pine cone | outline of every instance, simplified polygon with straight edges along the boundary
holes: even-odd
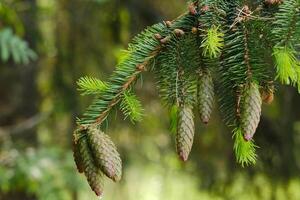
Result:
[[[283,3],[283,0],[265,0],[265,4],[266,3],[270,5],[274,5]]]
[[[97,168],[94,161],[91,150],[90,150],[87,139],[86,137],[82,138],[78,141],[78,148],[82,159],[81,160],[83,165],[84,171],[84,173],[91,188],[96,194],[97,196],[101,196],[103,193],[104,181],[103,177],[104,178],[103,174],[100,169]]]
[[[179,156],[183,161],[187,161],[191,150],[192,148],[194,137],[194,129],[195,131],[194,123],[194,119],[192,108],[188,106],[184,106],[180,109],[179,114],[178,125],[176,139],[176,149]]]
[[[88,138],[89,144],[93,153],[97,166],[100,167],[104,174],[108,177],[117,182],[121,179],[122,173],[122,162],[119,154],[117,151],[116,147],[108,135],[97,129],[91,129],[88,133]]]
[[[198,83],[198,87],[197,96],[199,113],[201,120],[204,124],[207,124],[209,122],[213,108],[214,98],[214,86],[212,78],[210,74],[211,73],[203,73],[199,79]]]
[[[258,86],[257,84],[253,83],[247,88],[246,87],[243,97],[243,103],[241,113],[241,126],[245,140],[250,141],[253,137],[260,121],[261,111],[262,101]]]
[[[79,150],[78,143],[77,145],[74,137],[73,140],[73,156],[77,169],[79,173],[83,173],[84,171],[84,167],[82,161],[81,155]]]

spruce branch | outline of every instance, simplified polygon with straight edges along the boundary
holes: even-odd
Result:
[[[299,68],[299,62],[297,58],[297,54],[295,50],[300,43],[300,1],[296,0],[286,0],[279,6],[279,10],[275,16],[276,19],[273,24],[274,26],[272,33],[274,36],[274,40],[276,45],[273,48],[273,54],[276,66],[277,74],[277,78],[284,84],[298,86],[298,90],[300,88],[299,83],[300,83]]]
[[[106,108],[102,110],[101,115],[97,114],[101,112],[94,113],[98,105],[100,109],[103,108],[101,104],[102,102],[99,102],[100,98],[95,100],[94,102],[89,108],[86,114],[85,113],[83,119],[82,119],[78,122],[83,125],[86,123],[86,125],[91,126],[97,126],[101,124],[106,118],[111,109],[117,104],[121,101],[121,97],[124,92],[135,82],[138,76],[141,72],[140,70],[139,70],[134,73],[128,79],[115,94],[111,100],[107,102],[105,98],[104,100],[103,98],[103,103],[107,104]],[[91,118],[95,120],[91,120],[88,118]]]
[[[230,14],[234,27],[229,23],[229,31],[225,36],[225,47],[221,57],[222,59],[221,76],[222,80],[219,86],[221,106],[220,108],[224,114],[224,118],[228,125],[234,128],[234,148],[238,162],[243,165],[254,164],[256,156],[255,151],[255,146],[251,141],[260,120],[262,98],[258,89],[260,84],[263,84],[263,80],[273,79],[259,54],[262,49],[257,41],[260,37],[253,30],[253,24],[262,23],[254,20],[249,21],[243,20],[236,23],[236,18],[241,17],[240,14],[232,10]],[[241,10],[246,10],[245,8]]]
[[[132,40],[109,80],[105,82],[95,78],[85,77],[78,80],[79,90],[84,94],[92,94],[97,97],[78,122],[79,127],[74,134],[74,158],[80,173],[84,171],[93,189],[99,193],[102,189],[95,179],[91,179],[92,175],[97,175],[98,168],[113,180],[119,180],[121,176],[121,162],[114,146],[100,128],[113,108],[117,106],[123,111],[125,118],[129,117],[132,122],[142,120],[142,107],[134,92],[134,85],[146,69],[155,73],[160,96],[164,104],[169,107],[171,123],[171,132],[176,134],[176,149],[179,156],[183,161],[187,160],[192,148],[195,127],[193,108],[197,102],[201,120],[206,124],[211,116],[215,93],[219,102],[219,109],[223,116],[225,123],[233,130],[234,150],[237,162],[244,166],[256,163],[257,156],[255,152],[257,147],[253,139],[260,120],[262,108],[262,102],[269,104],[273,101],[275,90],[274,86],[277,79],[286,84],[297,86],[300,93],[300,64],[297,51],[300,44],[300,0],[286,0],[281,4],[277,1],[257,1],[248,6],[243,1],[213,0],[207,0],[199,1],[193,0],[188,2],[188,10],[173,21],[165,21],[148,28]],[[86,160],[78,154],[78,145],[88,137],[90,153],[83,151],[79,152],[88,157],[92,155],[91,159]],[[89,165],[93,166],[87,172],[85,168]],[[115,163],[111,169],[110,163]],[[100,130],[101,134],[94,134]],[[94,166],[94,161],[99,164]]]
[[[160,96],[165,104],[171,106],[180,104],[184,102],[191,105],[194,103],[194,99],[196,90],[195,83],[196,79],[195,72],[199,65],[200,57],[199,46],[197,46],[197,35],[190,33],[184,35],[179,37],[175,35],[166,46],[166,49],[158,56],[157,63],[157,67],[155,68],[155,72],[157,76],[158,82],[158,87],[160,92]],[[192,59],[185,59],[190,58]]]
[[[286,0],[279,6],[279,10],[275,15],[275,20],[273,24],[274,28],[272,32],[274,36],[274,38],[278,46],[288,46],[292,43],[294,42],[299,43],[300,41],[300,2],[297,0]]]
[[[107,89],[102,92],[100,97],[96,98],[90,107],[86,111],[81,119],[77,121],[81,128],[85,129],[89,126],[93,126],[95,127],[101,124],[107,117],[111,109],[121,101],[122,94],[132,86],[149,64],[153,62],[156,57],[174,35],[174,30],[179,28],[182,30],[190,31],[194,25],[196,20],[194,16],[186,14],[173,21],[168,23],[160,23],[150,27],[134,38],[128,48],[128,53],[117,66],[116,70],[107,83]],[[158,36],[164,38],[165,42],[158,40]]]
[[[151,61],[159,52],[161,47],[160,42],[155,39],[153,35],[158,32],[162,32],[166,27],[161,23],[151,27],[141,34],[135,38],[129,46],[129,53],[123,61],[118,65],[116,70],[109,80],[107,84],[107,88],[102,92],[101,96],[95,99],[94,102],[88,109],[81,120],[77,122],[82,126],[96,126],[101,124],[106,118],[110,111],[121,99],[122,94],[129,89],[132,84],[136,81],[141,72],[145,70],[146,67]]]

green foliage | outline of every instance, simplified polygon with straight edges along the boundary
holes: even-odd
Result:
[[[207,57],[211,59],[216,58],[219,56],[224,45],[224,34],[223,32],[224,18],[226,15],[225,9],[226,7],[224,1],[220,0],[207,0],[203,1],[199,1],[200,15],[198,19],[199,23],[199,27],[200,33],[202,37],[201,47],[203,48],[203,56]]]
[[[34,60],[38,57],[37,56],[35,52],[29,48],[27,42],[23,40],[17,36],[13,34],[12,30],[10,28],[7,28],[0,30],[0,49],[1,59],[4,63],[8,61],[11,56],[13,60],[13,61],[18,64],[28,64],[30,60]]]
[[[142,120],[143,114],[143,109],[141,103],[133,93],[127,91],[123,93],[123,95],[122,100],[120,106],[121,111],[124,113],[126,119],[128,116],[132,122],[137,122]]]
[[[91,106],[87,110],[83,117],[78,122],[78,124],[83,125],[89,125],[95,123],[101,124],[102,121],[105,120],[110,109],[116,105],[121,99],[122,94],[131,87],[132,83],[135,82],[140,73],[144,69],[139,69],[138,66],[143,67],[147,67],[147,65],[152,59],[155,54],[156,56],[157,47],[159,43],[153,36],[157,32],[162,33],[165,27],[161,22],[149,28],[134,38],[128,49],[128,54],[124,60],[118,64],[117,68],[107,83],[107,89],[103,91],[101,97],[95,99]],[[102,116],[101,115],[102,113],[106,113]]]
[[[197,45],[197,39],[196,35],[192,34],[187,34],[181,37],[176,37],[172,38],[166,46],[166,50],[162,51],[157,60],[157,66],[159,66],[154,69],[157,75],[159,91],[160,91],[160,96],[166,104],[171,106],[175,104],[178,105],[182,103],[189,104],[191,105],[195,103],[196,87],[196,76],[195,71],[200,65],[200,53],[199,48]]]
[[[297,0],[285,0],[279,7],[279,11],[275,15],[274,28],[272,31],[276,45],[273,49],[273,53],[275,61],[277,72],[277,78],[284,84],[297,86],[299,87],[300,80],[299,73],[300,68],[298,59],[297,58],[297,54],[295,50],[300,43],[300,2]]]
[[[287,84],[294,84],[298,82],[298,78],[297,74],[300,69],[299,62],[296,57],[296,51],[290,47],[275,47],[273,53],[275,58],[276,64],[277,73],[277,77],[282,83]]]
[[[278,45],[283,46],[281,45],[287,46],[290,44],[295,45],[300,43],[300,14],[299,16],[300,8],[300,4],[299,0],[284,0],[282,4],[279,6],[279,10],[275,15],[275,20],[273,24],[274,28],[272,31],[275,40]]]
[[[224,24],[226,15],[227,15],[226,11],[226,7],[227,9],[229,3],[223,0],[205,0],[201,1],[198,1],[199,7],[199,13],[200,15],[198,19],[199,23],[200,30],[204,32],[204,33],[209,29],[214,27],[219,27],[219,26]]]
[[[147,28],[147,29],[135,37],[128,46],[128,49],[117,66],[115,71],[107,82],[107,89],[102,92],[100,97],[96,98],[84,114],[82,118],[78,120],[78,124],[82,126],[88,126],[92,124],[97,125],[101,125],[108,115],[110,110],[121,101],[122,94],[126,91],[131,89],[131,87],[139,77],[140,73],[155,62],[155,58],[162,48],[158,39],[154,37],[154,34],[159,34],[163,37],[170,37],[174,29],[181,27],[184,29],[191,30],[192,25],[195,21],[195,18],[189,15],[183,15],[182,17],[175,21],[169,30],[163,23],[159,23]]]
[[[211,27],[211,28],[207,30],[207,33],[202,42],[202,43],[201,47],[205,50],[203,50],[203,55],[210,58],[216,58],[219,56],[224,45],[224,41],[223,37],[224,35],[219,29],[221,28],[214,26]]]
[[[234,145],[234,151],[236,156],[237,162],[241,164],[243,166],[248,165],[255,164],[257,159],[257,156],[255,152],[257,147],[253,142],[254,141],[245,141],[243,133],[241,129],[242,128],[237,128],[233,131]]]
[[[97,95],[99,94],[106,89],[107,89],[107,84],[100,80],[96,78],[92,77],[84,76],[86,77],[81,77],[77,82],[79,92],[80,90],[83,96],[84,95]]]
[[[79,130],[101,125],[115,106],[119,104],[126,117],[130,117],[132,122],[141,120],[141,106],[135,95],[131,94],[134,84],[144,70],[152,65],[157,79],[157,84],[160,96],[164,104],[171,107],[171,131],[175,132],[177,124],[177,150],[182,160],[186,161],[192,148],[194,133],[193,107],[197,100],[197,76],[209,72],[209,81],[201,86],[201,91],[205,93],[200,95],[204,103],[209,97],[209,104],[205,105],[205,109],[200,109],[200,115],[206,124],[212,111],[214,88],[216,84],[219,107],[225,122],[233,131],[234,147],[237,162],[243,166],[255,164],[257,157],[253,137],[260,121],[263,100],[260,88],[273,88],[276,77],[284,83],[299,87],[300,79],[300,67],[295,50],[299,41],[300,24],[299,20],[300,8],[300,2],[295,0],[287,0],[276,9],[269,9],[267,2],[255,1],[248,5],[243,1],[205,0],[207,1],[189,1],[187,13],[172,21],[157,24],[148,28],[134,39],[129,45],[128,51],[117,66],[115,71],[107,83],[107,87],[88,109],[82,119],[78,121]],[[274,56],[277,70],[274,70],[271,61]],[[178,108],[185,111],[178,115]]]
[[[218,200],[225,199],[262,200],[280,199],[299,199],[299,179],[292,176],[297,175],[299,159],[299,139],[300,125],[297,121],[298,99],[294,91],[281,86],[276,66],[276,56],[271,57],[274,48],[286,48],[298,51],[296,39],[298,25],[292,26],[291,39],[286,45],[282,42],[287,34],[279,34],[283,39],[274,36],[273,30],[289,24],[289,18],[273,26],[279,7],[284,13],[297,11],[292,9],[283,10],[284,4],[268,5],[265,0],[243,1],[229,1],[211,0],[191,0],[200,6],[195,8],[196,14],[190,14],[188,8],[183,16],[164,26],[162,32],[153,31],[167,42],[162,42],[153,35],[136,43],[132,50],[125,51],[118,64],[132,62],[132,68],[147,69],[143,95],[144,102],[150,102],[143,122],[135,126],[126,127],[116,119],[106,124],[102,117],[116,113],[124,99],[123,94],[135,94],[134,83],[142,77],[140,72],[134,79],[127,78],[133,84],[112,84],[109,79],[103,90],[99,80],[88,77],[80,93],[90,92],[98,101],[110,101],[101,109],[95,108],[96,120],[78,128],[110,125],[109,133],[119,146],[126,165],[124,172],[126,180],[115,186],[111,181],[105,182],[104,199],[157,199],[187,200],[210,199]],[[43,55],[38,63],[17,71],[0,67],[1,72],[0,135],[5,137],[0,142],[1,149],[10,142],[12,153],[0,150],[0,199],[12,199],[18,195],[24,195],[24,199],[69,200],[73,199],[88,200],[94,199],[83,176],[76,176],[70,152],[65,149],[55,152],[46,146],[70,148],[69,138],[74,116],[90,98],[74,97],[74,90],[71,85],[79,74],[90,72],[89,76],[96,76],[111,70],[116,52],[143,24],[148,24],[160,16],[150,16],[160,14],[173,17],[184,1],[121,1],[116,0],[68,1],[54,1],[40,0],[34,1],[2,0],[0,4],[0,28],[11,26],[14,34],[23,39],[24,33],[16,28],[13,13],[1,8],[4,4],[19,13],[25,25],[26,33]],[[206,127],[196,119],[197,132],[190,163],[183,164],[177,159],[170,144],[174,136],[166,134],[168,122],[164,109],[159,106],[156,98],[150,100],[155,93],[154,89],[158,86],[165,96],[164,102],[171,111],[170,115],[173,132],[177,133],[178,111],[181,102],[187,100],[194,104],[193,91],[185,88],[195,88],[194,77],[208,70],[212,76],[214,84],[220,89],[214,92],[223,99],[216,109],[212,123]],[[249,82],[255,82],[265,97],[276,92],[278,87],[280,95],[275,97],[275,103],[270,106],[265,105],[263,124],[260,128],[262,134],[256,134],[255,139],[262,148],[257,150],[261,157],[258,168],[241,169],[232,162],[230,137],[220,124],[219,117],[214,118],[219,113],[232,115],[229,125],[233,129],[241,126],[242,110],[245,100],[244,94],[248,91]],[[211,27],[218,27],[225,44],[215,58],[203,55],[204,47],[201,47]],[[154,38],[158,49],[147,64],[135,66],[135,59],[128,60],[136,49],[144,49]],[[24,119],[36,112],[51,112],[50,117],[31,129],[37,118]],[[236,153],[239,162],[246,166],[244,160],[252,154],[251,149],[243,147],[247,150]],[[166,80],[163,85],[153,83],[149,77],[153,69],[158,81]],[[239,140],[235,141],[236,146],[250,144],[243,139],[246,131],[242,131]],[[229,38],[237,32],[242,39],[233,42],[240,50],[229,45],[234,38]],[[22,149],[33,142],[34,148],[43,149],[43,153]],[[259,64],[266,70],[261,72],[265,78],[256,74],[254,64]],[[120,96],[116,98],[114,86],[121,85]],[[246,67],[244,55],[249,55],[250,68]],[[119,74],[114,77],[116,82],[124,78]],[[244,5],[248,5],[251,12],[247,14]],[[164,56],[168,56],[167,64],[162,63]],[[185,66],[180,74],[178,64]],[[13,63],[12,54],[6,65]],[[249,114],[253,109],[249,106],[245,108]],[[206,92],[202,92],[202,98],[207,98]],[[14,122],[20,133],[16,134]],[[294,53],[291,57],[297,59],[298,55]],[[295,70],[298,82],[299,70]],[[21,148],[17,151],[11,146]],[[79,177],[83,180],[77,185]],[[176,35],[180,30],[185,33]],[[296,86],[296,80],[290,84]],[[163,88],[170,85],[170,90]],[[244,30],[249,33],[246,38]],[[244,124],[250,125],[246,119]],[[24,191],[33,195],[25,195]]]

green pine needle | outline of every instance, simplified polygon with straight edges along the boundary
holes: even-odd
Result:
[[[213,25],[210,29],[207,30],[207,34],[204,38],[201,47],[205,49],[203,49],[203,54],[205,57],[212,58],[217,58],[220,54],[224,45],[224,35],[219,29],[219,27]]]
[[[125,116],[125,120],[128,116],[129,117],[132,123],[141,121],[142,119],[144,110],[143,109],[141,103],[134,94],[131,93],[127,91],[123,93],[123,97],[120,106],[121,111],[124,113]]]
[[[248,165],[255,164],[257,159],[256,150],[257,146],[252,142],[254,141],[245,141],[241,128],[237,128],[233,131],[234,145],[234,149],[236,157],[237,162],[240,163],[244,168],[245,164],[247,167]]]
[[[83,95],[95,95],[99,94],[106,89],[107,89],[107,84],[104,82],[96,78],[92,77],[84,76],[86,77],[82,77],[77,81],[78,89],[81,93]]]
[[[297,82],[297,75],[296,70],[299,66],[299,64],[296,58],[295,54],[296,54],[294,49],[287,47],[275,47],[273,50],[273,54],[275,58],[276,65],[277,71],[277,77],[283,84],[287,84],[288,85],[293,84]]]

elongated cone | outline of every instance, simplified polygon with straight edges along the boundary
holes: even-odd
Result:
[[[83,173],[84,171],[84,167],[82,161],[81,155],[79,150],[79,146],[76,142],[74,137],[73,140],[73,156],[77,169],[79,173]]]
[[[112,141],[111,141],[110,137],[98,129],[91,129],[88,133],[88,141],[94,156],[97,165],[103,172],[106,176],[110,178],[114,181],[116,182],[121,180],[122,172],[122,162],[119,154],[116,147]]]
[[[91,188],[96,194],[98,196],[102,196],[103,192],[104,182],[104,178],[103,174],[100,169],[96,167],[92,154],[92,153],[89,147],[88,142],[86,137],[82,137],[78,142],[78,146],[81,157],[82,162],[84,170],[84,173]]]
[[[272,5],[280,4],[284,1],[282,0],[265,0],[266,3]]]
[[[198,108],[201,121],[205,124],[206,124],[209,122],[213,108],[214,102],[214,87],[213,80],[209,72],[205,73],[204,73],[199,77],[198,84],[197,96],[198,104]]]
[[[176,139],[176,147],[177,153],[179,156],[183,161],[187,161],[192,148],[194,137],[194,133],[195,129],[194,124],[194,117],[193,112],[191,107],[188,106],[184,106],[180,108],[179,113],[177,132]]]
[[[253,137],[259,124],[261,115],[262,99],[260,94],[258,85],[255,83],[251,83],[248,88],[246,88],[244,92],[242,108],[241,113],[241,126],[245,140],[250,141]]]

